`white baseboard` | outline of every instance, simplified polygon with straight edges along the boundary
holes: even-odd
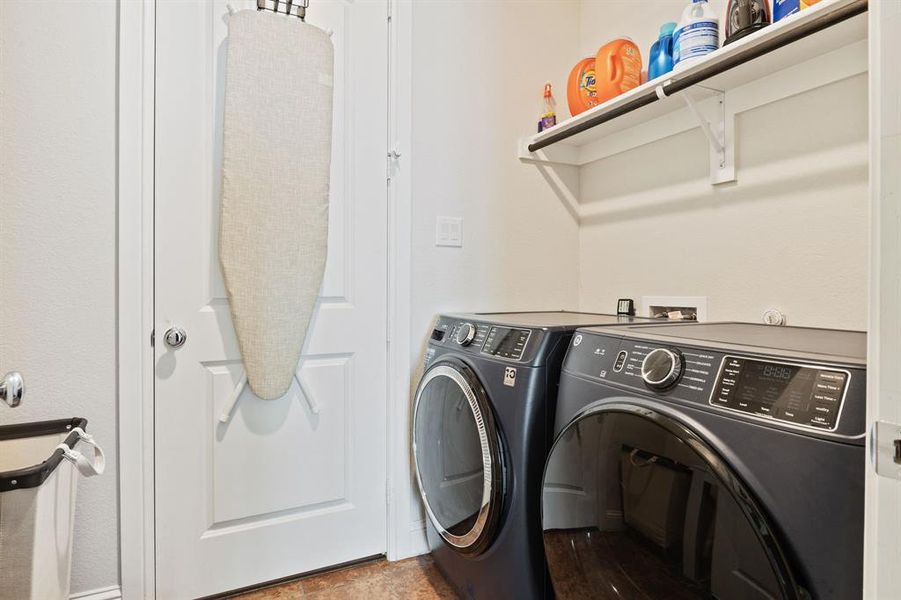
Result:
[[[409,547],[409,552],[410,556],[416,556],[430,552],[430,550],[426,534],[426,524],[425,519],[414,522],[410,524]]]
[[[121,600],[121,586],[115,585],[88,591],[76,593],[70,595],[70,600]]]
[[[405,531],[399,536],[400,542],[396,547],[394,553],[389,555],[388,559],[392,561],[398,561],[429,553],[430,551],[426,534],[426,525],[425,520],[420,519],[409,523]]]

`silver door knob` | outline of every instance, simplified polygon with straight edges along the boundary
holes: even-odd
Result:
[[[184,345],[187,339],[187,334],[181,327],[170,327],[165,334],[165,343],[171,348],[175,349]]]
[[[6,403],[12,408],[16,407],[20,404],[25,392],[24,380],[21,374],[17,372],[8,372],[0,381],[0,399]]]

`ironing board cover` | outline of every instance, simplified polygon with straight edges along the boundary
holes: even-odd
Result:
[[[261,399],[274,399],[283,396],[290,388],[320,290],[326,262],[327,249],[332,118],[333,47],[327,32],[298,20],[269,12],[241,11],[230,17],[225,91],[223,155],[219,255],[233,321],[250,389]]]

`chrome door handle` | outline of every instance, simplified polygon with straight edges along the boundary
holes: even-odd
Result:
[[[176,326],[168,329],[165,334],[165,342],[170,348],[177,349],[184,345],[187,339],[187,335],[184,329]]]
[[[0,399],[13,408],[17,407],[20,404],[25,392],[24,380],[21,374],[17,372],[8,372],[0,381]]]

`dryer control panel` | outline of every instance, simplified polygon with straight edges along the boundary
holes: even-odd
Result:
[[[791,423],[830,430],[836,429],[844,397],[851,374],[847,370],[843,370],[786,362],[780,362],[728,355],[723,358],[716,384],[710,399],[710,404],[728,409],[772,418]]]
[[[727,412],[749,419],[820,433],[858,436],[865,430],[865,370],[858,368],[833,365],[680,344],[670,344],[619,336],[612,330],[608,333],[579,331],[574,335],[564,363],[564,371],[586,378],[627,388],[636,392],[678,402],[686,402],[719,412]],[[850,411],[846,407],[852,394],[854,408]]]

